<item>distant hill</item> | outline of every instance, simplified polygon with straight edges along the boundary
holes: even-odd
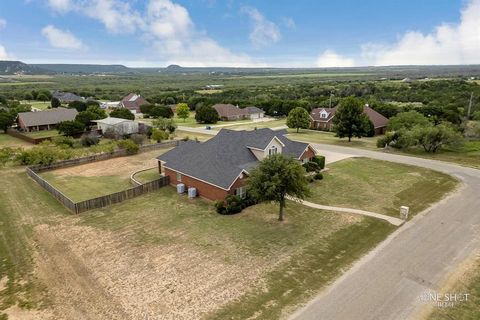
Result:
[[[20,61],[0,61],[0,75],[5,75],[26,74],[31,75],[33,74],[38,75],[52,73],[46,70],[36,66],[26,64]]]
[[[62,74],[99,74],[97,73],[105,74],[109,74],[128,73],[133,71],[131,69],[123,65],[105,65],[83,64],[32,64],[32,66],[40,68],[45,69],[52,72]]]

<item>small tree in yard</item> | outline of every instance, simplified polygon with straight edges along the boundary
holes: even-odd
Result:
[[[210,106],[200,106],[196,111],[195,118],[198,123],[213,124],[214,124],[220,120],[218,112],[212,107]]]
[[[176,108],[176,110],[177,116],[185,121],[189,116],[190,114],[190,110],[187,104],[185,103],[179,103]]]
[[[367,136],[369,128],[369,119],[363,112],[362,102],[353,97],[349,97],[342,100],[339,107],[337,108],[334,119],[333,117],[334,130],[337,136],[341,138],[348,137],[348,141],[350,142],[352,137],[357,137],[359,138]]]
[[[85,125],[81,122],[74,120],[72,121],[65,121],[61,122],[57,125],[57,129],[60,134],[64,134],[66,136],[73,136],[76,134],[83,132],[85,128]]]
[[[51,108],[56,108],[61,107],[61,103],[59,99],[55,97],[52,97],[51,100]]]
[[[307,110],[301,107],[296,107],[289,112],[286,123],[289,128],[295,128],[297,133],[298,133],[300,128],[305,129],[309,128],[310,122],[310,118],[309,114]]]
[[[110,113],[111,118],[112,117],[119,118],[130,120],[134,120],[135,119],[135,115],[131,113],[129,109],[123,108],[118,108],[114,110]]]
[[[290,157],[286,157],[280,154],[276,154],[268,157],[261,161],[259,165],[251,173],[248,180],[247,191],[252,197],[259,201],[271,201],[279,204],[279,221],[283,221],[283,214],[286,203],[286,196],[289,195],[299,199],[303,199],[310,194],[305,170],[298,161]]]
[[[163,131],[167,131],[170,133],[174,133],[177,127],[173,119],[169,118],[163,118],[161,117],[153,121],[153,126]]]
[[[165,131],[155,128],[154,128],[152,132],[151,139],[152,139],[159,143],[163,140],[167,140],[169,138],[169,134]]]

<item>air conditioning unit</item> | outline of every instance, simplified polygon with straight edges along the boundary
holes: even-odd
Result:
[[[195,198],[197,196],[197,192],[196,188],[191,187],[189,188],[188,189],[188,197],[191,198]]]
[[[185,185],[182,183],[178,184],[177,185],[177,193],[179,194],[183,194],[185,191]]]

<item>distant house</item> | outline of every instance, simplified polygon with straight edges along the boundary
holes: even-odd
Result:
[[[114,101],[112,102],[104,102],[100,104],[101,108],[106,109],[111,109],[118,108],[120,104],[120,101]]]
[[[245,108],[247,111],[250,117],[250,119],[257,119],[264,118],[265,114],[265,112],[261,109],[257,107],[251,106],[252,107],[247,107]]]
[[[334,108],[316,108],[312,110],[310,114],[311,122],[310,127],[313,129],[329,131],[333,130],[333,118],[335,117],[336,107]],[[389,120],[385,117],[371,108],[367,103],[364,107],[364,112],[369,118],[373,124],[375,131],[375,135],[384,134],[386,130]]]
[[[77,95],[73,93],[67,92],[55,91],[52,93],[52,97],[54,97],[58,99],[61,103],[70,103],[76,101],[85,101],[85,98]]]
[[[140,132],[139,131],[139,123],[134,121],[120,118],[109,117],[104,119],[91,121],[97,123],[98,128],[102,130],[102,133],[109,131],[119,135],[128,135]]]
[[[239,131],[223,129],[214,137],[207,141],[202,143],[191,141],[182,142],[179,146],[163,154],[158,157],[160,173],[170,177],[170,183],[175,186],[181,183],[188,187],[196,188],[197,194],[202,197],[211,200],[222,200],[228,195],[235,194],[241,197],[245,197],[245,184],[250,171],[257,166],[259,162],[270,155],[278,153],[293,157],[299,161],[306,162],[312,159],[316,153],[313,147],[306,143],[289,140],[286,136],[287,131],[276,131],[267,128],[249,131]]]
[[[252,107],[240,108],[239,106],[235,106],[231,104],[217,104],[213,106],[219,115],[221,120],[226,121],[247,119],[264,118],[264,111],[256,107]]]
[[[77,109],[69,109],[60,107],[44,111],[30,112],[22,112],[18,114],[16,121],[18,126],[20,130],[28,132],[33,131],[49,130],[54,129],[57,124],[64,121],[68,121],[75,120],[75,118],[78,113]]]
[[[149,102],[140,95],[135,93],[131,93],[125,97],[120,101],[119,106],[119,107],[128,109],[133,113],[141,113],[140,107],[143,105],[149,104]]]

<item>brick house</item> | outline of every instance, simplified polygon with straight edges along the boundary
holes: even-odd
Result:
[[[334,108],[316,108],[311,111],[310,116],[311,120],[310,127],[312,129],[320,130],[329,131],[333,130],[333,118],[335,117],[336,107]],[[375,135],[385,134],[389,119],[385,117],[371,108],[367,103],[364,107],[364,112],[369,118],[372,122],[374,126],[375,131]]]
[[[131,93],[125,97],[120,101],[119,106],[120,107],[129,109],[132,113],[136,114],[137,113],[141,113],[140,107],[143,105],[149,104],[149,102],[140,95],[135,93]]]
[[[69,109],[61,107],[43,111],[29,112],[20,112],[16,120],[18,128],[22,131],[28,132],[33,131],[50,130],[55,128],[58,123],[65,121],[70,121],[75,120],[76,116],[78,113],[76,109]]]
[[[195,187],[198,195],[209,200],[222,200],[228,195],[234,194],[245,197],[245,185],[249,172],[253,168],[263,159],[269,155],[279,153],[293,157],[299,161],[306,162],[312,159],[316,153],[313,147],[306,143],[292,141],[285,137],[286,131],[274,131],[267,128],[250,131],[238,131],[223,129],[213,138],[203,143],[192,141],[183,142],[177,147],[165,153],[158,157],[160,173],[170,177],[170,184],[174,186],[182,182],[187,187]]]
[[[264,111],[256,107],[252,107],[240,108],[239,106],[235,106],[231,104],[216,104],[212,106],[218,113],[221,120],[226,121],[238,120],[249,119],[254,119],[263,118],[265,113]]]

